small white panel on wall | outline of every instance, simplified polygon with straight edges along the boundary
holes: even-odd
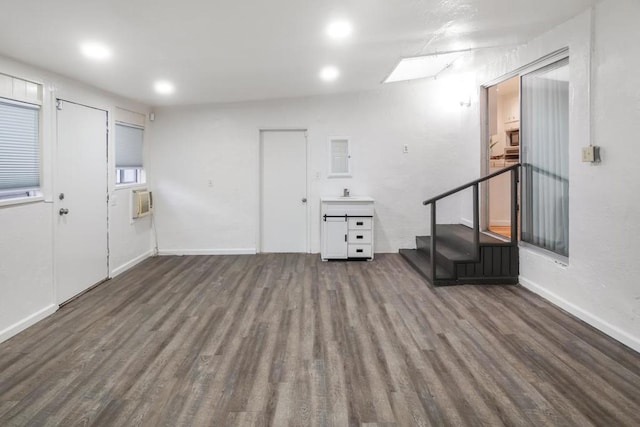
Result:
[[[329,177],[350,177],[351,175],[350,139],[342,137],[335,137],[330,139],[329,144],[330,158],[329,171]]]

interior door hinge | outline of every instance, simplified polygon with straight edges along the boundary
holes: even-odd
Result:
[[[57,110],[62,110],[63,108],[63,101],[59,99],[56,102],[56,106]]]

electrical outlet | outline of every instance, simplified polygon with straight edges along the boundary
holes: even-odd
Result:
[[[320,171],[316,171],[315,174],[315,179],[318,180],[321,178],[321,173]]]
[[[403,147],[403,153],[407,154],[409,151],[408,145],[406,143]]]
[[[594,162],[595,158],[595,151],[593,146],[582,147],[582,162]]]
[[[600,148],[601,147],[597,146],[590,145],[582,148],[582,162],[598,163],[601,161],[600,154]]]

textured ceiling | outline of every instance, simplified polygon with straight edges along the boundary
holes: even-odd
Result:
[[[444,50],[521,43],[551,28],[589,7],[594,0],[316,0],[55,0],[2,0],[0,19],[0,54],[68,76],[108,91],[153,105],[187,104],[290,97],[371,89],[380,84],[401,58]],[[108,61],[96,64],[79,54],[79,42],[98,39],[111,47],[114,56]],[[352,36],[344,42],[330,41],[323,32],[327,24],[336,17],[351,20],[354,30]],[[172,80],[177,90],[172,96],[163,97],[153,92],[153,81],[160,78]],[[318,78],[319,68],[328,64],[336,65],[341,71],[340,79],[328,84]]]

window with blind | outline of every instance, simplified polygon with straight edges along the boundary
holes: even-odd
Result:
[[[522,76],[521,82],[522,92],[522,224],[521,237],[523,241],[565,257],[569,256],[569,108],[570,101],[569,78],[569,59],[564,59],[550,65]]]
[[[142,128],[121,123],[116,123],[115,141],[116,175],[116,184],[132,184],[144,182],[143,155],[143,135],[144,131]]]
[[[39,194],[40,186],[40,157],[39,134],[39,106],[0,98],[0,200],[14,198],[35,196]]]

